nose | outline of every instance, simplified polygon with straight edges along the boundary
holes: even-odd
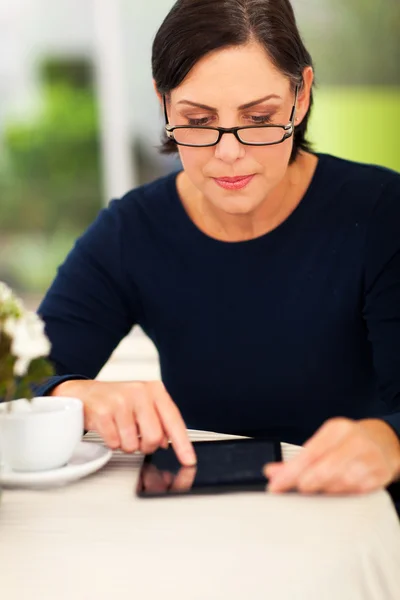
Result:
[[[239,142],[236,138],[234,134],[230,133],[224,133],[221,138],[220,142],[216,145],[215,150],[215,157],[224,162],[230,164],[234,163],[237,159],[242,158],[245,154],[245,149],[244,145]]]

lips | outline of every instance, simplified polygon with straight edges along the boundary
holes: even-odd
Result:
[[[221,177],[215,178],[219,181],[227,182],[230,183],[234,183],[242,181],[252,177],[252,175],[244,175],[246,176],[228,177]]]
[[[216,178],[214,179],[217,185],[224,189],[229,190],[239,190],[245,188],[253,179],[254,175],[249,175],[247,176],[228,177]]]

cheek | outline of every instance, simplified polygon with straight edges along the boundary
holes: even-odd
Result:
[[[271,171],[275,170],[279,171],[287,168],[290,158],[292,149],[292,145],[287,143],[283,143],[272,146],[256,148],[249,148],[249,153],[252,157],[254,161],[258,162],[262,166]]]
[[[287,170],[292,150],[292,145],[283,143],[278,145],[260,148],[251,148],[251,153],[252,161],[259,164],[265,178],[272,183],[281,180]]]
[[[182,164],[186,172],[195,174],[196,172],[199,173],[202,169],[212,158],[214,154],[213,148],[190,148],[179,146],[179,153]]]

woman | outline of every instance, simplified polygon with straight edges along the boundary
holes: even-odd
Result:
[[[305,444],[305,451],[290,463],[269,465],[266,469],[271,491],[281,492],[294,488],[306,493],[363,493],[386,486],[400,476],[400,175],[381,167],[367,166],[312,152],[305,134],[312,104],[313,62],[301,40],[289,0],[178,0],[155,37],[152,63],[155,88],[166,117],[165,151],[179,151],[183,170],[129,192],[125,197],[110,204],[80,239],[60,269],[39,310],[46,323],[58,376],[43,387],[41,393],[79,396],[84,404],[86,428],[97,430],[111,448],[150,453],[170,439],[183,465],[192,465],[196,460],[184,426],[253,436],[272,435],[286,441]],[[93,380],[113,350],[136,323],[151,337],[159,351],[163,382],[99,382]]]

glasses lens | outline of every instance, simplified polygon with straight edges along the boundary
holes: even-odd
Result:
[[[259,128],[245,128],[238,131],[239,136],[242,141],[246,143],[262,144],[275,143],[281,142],[283,140],[285,133],[284,129],[280,127],[261,127]]]
[[[218,131],[213,130],[204,128],[191,128],[187,128],[175,129],[173,133],[175,139],[178,143],[192,145],[199,145],[199,146],[212,144],[217,142],[218,136]]]

